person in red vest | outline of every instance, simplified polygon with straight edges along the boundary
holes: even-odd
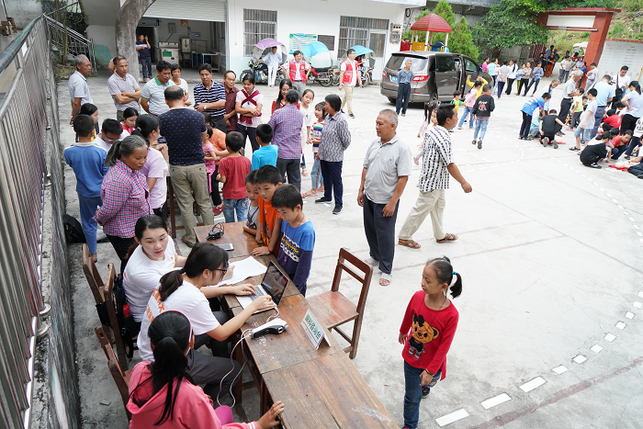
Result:
[[[284,72],[289,78],[293,82],[293,86],[298,92],[301,98],[306,88],[306,83],[310,70],[310,65],[303,60],[301,51],[297,50],[293,52],[294,59],[290,60],[287,64],[284,64],[283,68]]]
[[[349,117],[354,119],[355,117],[352,110],[352,96],[354,87],[359,84],[360,88],[362,88],[361,76],[360,75],[358,63],[355,61],[356,53],[354,49],[349,49],[347,52],[347,58],[341,65],[339,90],[344,89],[345,94],[342,103],[342,111],[346,105],[347,107],[347,112]]]

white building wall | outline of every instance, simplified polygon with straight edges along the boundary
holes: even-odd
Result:
[[[277,10],[277,40],[283,43],[288,47],[290,33],[303,33],[335,36],[335,50],[331,52],[336,59],[339,40],[340,16],[349,16],[384,19],[389,19],[389,28],[387,32],[387,42],[384,53],[384,61],[377,61],[373,75],[374,79],[380,80],[384,63],[393,52],[399,51],[399,43],[390,44],[390,24],[403,24],[404,12],[407,6],[368,0],[308,0],[298,6],[290,1],[276,0],[269,2],[258,2],[254,0],[228,0],[228,66],[238,74],[246,69],[249,58],[244,56],[244,32],[243,9]]]
[[[109,62],[117,54],[116,45],[115,25],[89,25],[86,30],[87,36],[90,39],[94,42],[94,50],[97,66],[106,68]]]
[[[640,80],[643,76],[643,42],[639,41],[611,40],[607,40],[604,45],[603,51],[597,68],[600,76],[607,74],[614,77],[619,71],[622,65],[626,65],[629,67],[628,74],[632,80]]]

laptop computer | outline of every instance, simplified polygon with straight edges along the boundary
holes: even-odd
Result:
[[[282,298],[288,283],[288,278],[274,262],[270,261],[265,274],[262,280],[261,285],[255,286],[255,295],[239,296],[236,297],[239,303],[244,309],[260,296],[267,295],[271,296],[272,300],[276,306],[278,306]],[[264,309],[266,310],[257,311],[256,313],[269,310],[271,309]]]

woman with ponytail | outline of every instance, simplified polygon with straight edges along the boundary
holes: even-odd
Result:
[[[403,351],[405,382],[404,413],[404,428],[414,429],[418,427],[420,399],[428,397],[431,389],[440,380],[446,377],[446,356],[452,342],[457,327],[459,315],[457,310],[447,296],[449,290],[452,298],[458,297],[462,290],[462,277],[456,273],[447,257],[429,260],[424,267],[421,284],[422,290],[415,293],[409,303],[400,330],[399,341],[404,347]]]
[[[176,311],[166,311],[155,318],[147,331],[155,358],[153,363],[141,362],[133,368],[129,384],[130,396],[127,408],[131,414],[130,429],[151,429],[155,428],[166,429],[217,429],[221,428],[256,429],[271,428],[278,424],[276,417],[284,408],[281,402],[276,402],[267,413],[256,422],[250,423],[232,423],[232,411],[228,406],[222,406],[214,409],[212,400],[194,382],[188,371],[188,356],[195,341],[189,319],[183,314]]]
[[[101,190],[102,204],[95,217],[96,221],[103,226],[103,230],[114,248],[121,262],[121,273],[124,269],[129,248],[135,243],[135,224],[139,218],[152,212],[149,202],[149,189],[144,176],[140,171],[143,167],[147,159],[147,146],[145,140],[138,136],[129,136],[124,139],[113,144],[105,159],[105,165],[110,168],[103,180]]]
[[[218,284],[228,270],[228,256],[226,251],[210,243],[197,243],[192,249],[182,269],[168,272],[160,280],[160,285],[153,291],[142,319],[141,328],[137,342],[140,356],[143,361],[154,362],[155,358],[148,335],[148,328],[158,315],[170,310],[179,311],[189,318],[195,337],[194,350],[207,343],[212,352],[212,357],[190,349],[187,355],[187,370],[195,384],[205,385],[204,391],[215,399],[220,391],[227,392],[242,368],[237,362],[230,358],[226,340],[241,328],[246,321],[254,312],[275,307],[269,296],[260,296],[236,316],[229,320],[223,312],[212,313],[208,299],[227,294],[240,295],[249,295],[255,292],[254,287],[249,284],[233,286],[210,287]]]
[[[141,171],[146,178],[146,181],[150,191],[150,205],[155,214],[165,218],[165,205],[167,197],[167,183],[166,179],[169,169],[163,154],[160,150],[155,148],[164,147],[158,145],[158,139],[160,135],[160,121],[156,116],[150,115],[143,115],[138,117],[132,134],[144,138],[148,146],[147,159],[145,164]]]

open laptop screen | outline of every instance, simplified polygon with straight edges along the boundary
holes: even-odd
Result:
[[[288,283],[288,279],[286,275],[282,273],[280,269],[271,261],[262,281],[262,285],[266,293],[270,295],[275,305],[278,305],[284,293]]]

